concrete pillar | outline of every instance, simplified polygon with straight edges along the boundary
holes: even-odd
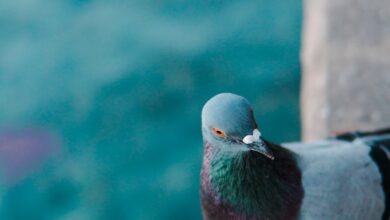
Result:
[[[390,126],[390,1],[386,0],[305,0],[304,11],[303,45],[301,58],[303,67],[301,104],[302,114],[302,140],[313,140],[327,137],[336,132],[359,130],[371,130]]]

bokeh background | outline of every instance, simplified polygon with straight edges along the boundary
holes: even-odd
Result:
[[[180,1],[162,1],[36,0],[26,1],[0,1],[0,219],[130,219],[134,220],[165,219],[201,219],[199,197],[199,178],[202,156],[202,141],[200,125],[200,114],[203,104],[212,96],[221,92],[233,92],[246,97],[253,105],[259,125],[265,137],[276,142],[294,141],[300,138],[299,110],[298,105],[300,73],[299,55],[302,12],[300,1]]]

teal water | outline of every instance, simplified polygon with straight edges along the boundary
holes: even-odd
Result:
[[[202,152],[202,142],[200,128],[200,112],[203,105],[211,96],[221,92],[233,92],[246,97],[253,105],[259,125],[265,137],[276,142],[299,140],[300,132],[298,103],[300,72],[299,57],[301,22],[301,1],[99,1],[87,0],[57,1],[39,0],[27,1],[15,0],[0,2],[0,219],[189,219],[201,219],[198,189]]]

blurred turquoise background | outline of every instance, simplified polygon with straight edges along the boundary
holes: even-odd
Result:
[[[35,0],[28,1],[15,0],[0,2],[0,219],[129,219],[133,220],[154,219],[201,219],[198,191],[202,152],[200,114],[203,104],[212,96],[221,92],[234,92],[246,97],[253,104],[257,119],[264,137],[276,142],[299,140],[300,134],[298,99],[300,75],[299,55],[302,12],[300,1],[151,1]]]

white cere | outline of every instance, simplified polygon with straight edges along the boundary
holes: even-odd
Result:
[[[253,134],[252,135],[248,135],[244,137],[242,141],[246,144],[251,144],[255,142],[259,141],[259,139],[261,135],[260,131],[258,129],[254,129],[253,132]]]

